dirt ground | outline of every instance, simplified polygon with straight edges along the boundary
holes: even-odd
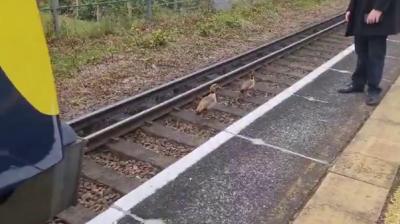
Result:
[[[317,22],[341,12],[347,7],[347,0],[328,0],[319,5],[308,9],[300,10],[286,9],[277,11],[277,16],[270,20],[249,22],[234,30],[224,35],[204,37],[197,35],[181,35],[164,47],[153,49],[128,48],[122,52],[85,66],[68,78],[57,78],[57,82],[61,111],[61,115],[64,120],[69,120],[77,117],[128,97],[134,95],[185,75],[197,69],[230,57],[270,41],[279,37],[299,30],[308,24]],[[108,40],[112,42],[112,37]]]

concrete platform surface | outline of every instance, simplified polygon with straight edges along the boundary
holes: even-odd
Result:
[[[338,158],[321,185],[294,222],[296,224],[331,223],[337,224],[358,223],[371,224],[376,223],[381,213],[389,192],[391,188],[400,164],[400,105],[399,101],[400,97],[400,79],[398,79],[381,103],[357,134],[353,140],[345,149],[341,156]]]
[[[364,105],[365,96],[361,94],[339,95],[336,90],[350,81],[350,71],[354,70],[355,54],[349,48],[267,103],[261,106],[156,176],[151,180],[118,201],[108,210],[90,222],[90,224],[117,222],[121,224],[143,223],[204,224],[275,224],[292,222],[298,211],[302,211],[294,222],[299,223],[368,223],[376,218],[381,205],[384,201],[400,158],[398,142],[392,139],[400,138],[398,126],[398,115],[394,115],[399,104],[391,101],[400,96],[399,86],[394,87],[381,104],[390,106],[391,111],[378,109],[346,150],[342,157],[336,160],[375,108]],[[386,92],[400,73],[400,59],[387,58],[383,86]],[[385,151],[387,156],[380,155],[373,146],[387,144]],[[388,44],[392,52],[400,52],[400,44],[392,42]],[[310,197],[326,175],[328,175],[310,201]],[[357,197],[352,201],[347,200],[352,196]],[[328,217],[321,221],[321,215]],[[396,156],[390,156],[394,151]],[[372,136],[376,141],[371,142]]]

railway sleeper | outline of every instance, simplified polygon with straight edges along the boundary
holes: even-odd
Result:
[[[124,140],[120,139],[120,140],[109,143],[106,146],[111,150],[125,157],[142,161],[147,162],[157,167],[164,169],[176,161],[176,158],[162,155],[162,154],[151,151],[139,144]]]
[[[293,55],[291,55],[287,57],[289,61],[290,60],[295,61],[299,63],[307,63],[311,64],[315,67],[320,66],[324,61],[319,58],[311,57],[304,57]]]
[[[84,159],[84,161],[82,164],[82,173],[85,177],[97,182],[108,186],[122,194],[126,194],[128,193],[140,185],[142,182],[133,178],[129,178],[122,175],[109,168],[104,167],[89,159]]]
[[[264,82],[275,83],[277,83],[284,87],[288,87],[289,86],[298,80],[299,80],[299,78],[284,74],[278,73],[268,72],[264,70],[259,72],[255,75],[256,79],[258,79]]]
[[[166,127],[157,123],[151,123],[151,125],[146,126],[142,127],[142,130],[150,134],[157,136],[166,138],[175,141],[175,142],[189,146],[196,147],[200,145],[206,141],[206,139],[202,139],[196,136],[188,135],[188,134],[177,131],[172,128]]]
[[[307,65],[303,63],[294,62],[286,58],[286,60],[280,60],[275,62],[274,64],[280,65],[282,66],[289,67],[294,69],[298,69],[305,70],[309,72],[314,70],[315,68],[315,67],[311,65]]]
[[[241,117],[245,116],[248,112],[239,108],[226,106],[221,104],[217,104],[211,109],[214,110],[215,110],[227,113],[232,114],[236,116]]]
[[[265,95],[265,93],[273,93],[277,94],[282,91],[282,89],[279,84],[279,83],[273,81],[271,82],[265,82],[258,80],[260,81],[256,81],[254,88],[254,90],[260,92],[258,95]],[[230,84],[235,89],[240,89],[240,84],[241,86],[242,81],[239,82]],[[265,99],[261,99],[263,100],[259,103],[256,104],[263,104],[265,101]]]
[[[314,47],[323,48],[337,52],[336,51],[339,49],[344,48],[344,45],[337,46],[339,45],[335,44],[330,44],[319,42],[318,43],[314,43],[310,46]]]
[[[78,205],[70,207],[58,214],[57,217],[69,224],[80,224],[85,223],[89,221],[94,217],[97,216],[95,212],[79,204]]]
[[[350,44],[350,42],[348,41],[337,41],[336,39],[328,38],[322,38],[320,41],[320,43],[322,43],[334,45],[343,47]]]
[[[323,39],[327,41],[329,41],[340,44],[341,43],[347,42],[351,42],[351,38],[345,38],[344,42],[343,39],[339,39],[334,36],[330,35],[327,36],[323,38]]]
[[[185,110],[179,110],[172,112],[170,115],[178,119],[179,119],[198,125],[207,128],[211,128],[220,131],[224,129],[225,129],[226,125],[220,122],[212,120],[209,120],[199,116],[195,113],[191,111]]]
[[[297,52],[294,54],[293,55],[305,58],[316,58],[321,59],[325,61],[331,59],[331,56],[327,54],[319,52],[317,52],[313,50],[306,49],[302,49],[302,50]]]
[[[322,47],[318,47],[310,45],[303,47],[303,49],[304,49],[320,53],[323,53],[329,55],[330,58],[338,52],[337,50],[325,49],[327,48]]]
[[[241,100],[257,105],[260,105],[264,103],[264,102],[269,99],[265,97],[251,97],[245,96],[240,98],[242,99]],[[234,91],[227,89],[222,89],[217,93],[223,96],[228,97],[235,99],[238,99],[240,95],[239,91]],[[239,112],[234,111],[230,112],[228,110],[228,113],[233,114],[237,116],[243,116],[243,112],[244,111],[238,108]],[[244,112],[246,114],[249,112]],[[225,111],[223,110],[223,112],[227,112]]]
[[[289,75],[295,77],[299,79],[303,78],[308,72],[300,69],[292,69],[284,66],[278,65],[271,65],[273,64],[266,66],[266,70],[275,73],[279,73]]]

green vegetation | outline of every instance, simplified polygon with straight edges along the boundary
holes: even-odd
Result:
[[[206,36],[215,35],[227,29],[232,28],[239,28],[243,25],[242,24],[241,18],[237,15],[232,13],[218,13],[212,16],[211,16],[203,21],[199,22],[197,25],[197,33],[202,36]]]
[[[149,21],[136,18],[129,19],[125,16],[115,16],[104,17],[98,22],[91,20],[84,20],[67,17],[61,17],[62,23],[62,32],[58,35],[54,34],[49,14],[42,14],[44,27],[50,46],[50,51],[55,72],[58,78],[69,78],[84,65],[98,62],[106,58],[122,52],[133,51],[137,52],[154,51],[173,42],[178,42],[180,38],[191,38],[195,44],[197,38],[224,37],[233,33],[244,35],[246,29],[253,24],[264,24],[268,21],[273,21],[278,17],[280,12],[287,10],[304,10],[328,0],[261,0],[253,3],[243,0],[237,3],[229,12],[213,12],[206,10],[200,10],[179,14],[168,9],[156,8],[153,19]]]
[[[296,0],[298,1],[293,1],[292,5],[302,8],[309,8],[315,6],[316,4],[320,4],[325,1],[323,0]]]
[[[125,29],[127,25],[122,23],[123,20],[119,20],[115,18],[104,18],[99,22],[80,20],[75,19],[64,16],[61,16],[61,33],[59,34],[59,38],[64,39],[78,38],[82,39],[95,38],[100,38],[103,36],[113,34],[118,34],[118,31]],[[57,38],[54,32],[51,18],[50,14],[42,13],[42,21],[46,36],[50,40]]]

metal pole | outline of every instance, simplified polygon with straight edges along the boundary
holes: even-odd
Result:
[[[128,17],[129,18],[133,17],[132,16],[132,5],[131,1],[128,0],[127,3]]]
[[[75,18],[78,19],[79,17],[79,0],[75,0],[75,6],[76,4],[75,11]]]
[[[146,13],[146,17],[147,19],[151,19],[152,17],[152,0],[146,0],[147,5],[146,3],[147,8]]]
[[[56,34],[59,34],[61,29],[61,22],[59,16],[59,0],[49,0],[51,1],[50,3],[51,11],[52,15],[53,23],[54,30]]]
[[[100,8],[101,10],[99,3],[98,5],[98,1],[96,0],[96,20],[97,22],[100,21],[101,17],[101,11]]]

